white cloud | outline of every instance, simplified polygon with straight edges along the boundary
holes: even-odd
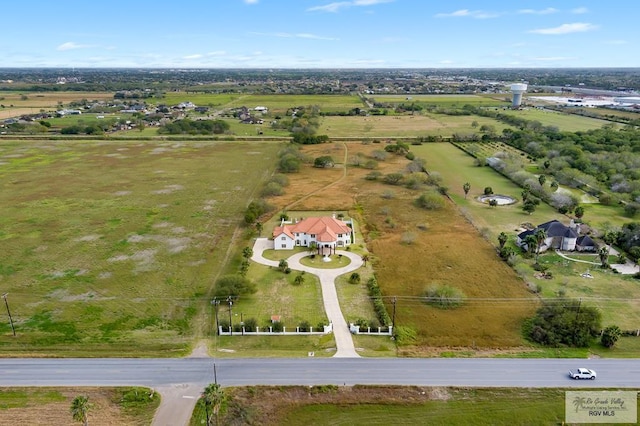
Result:
[[[250,4],[257,4],[259,0],[242,0],[245,2],[243,3]]]
[[[183,59],[191,60],[194,59],[199,59],[203,57],[203,55],[201,54],[191,54],[193,55],[188,55],[183,57]]]
[[[563,24],[559,26],[555,27],[538,29],[530,30],[529,33],[532,33],[548,35],[558,35],[574,33],[581,32],[585,32],[594,30],[598,28],[598,26],[590,23],[571,23],[569,24]]]
[[[56,50],[63,51],[76,49],[87,48],[92,47],[89,45],[84,45],[73,42],[65,42],[57,47]]]
[[[589,12],[589,10],[585,7],[579,7],[571,10],[571,13],[576,14],[585,14]]]
[[[462,9],[449,13],[439,13],[434,16],[438,18],[461,17],[469,17],[477,19],[482,19],[495,18],[501,15],[498,13],[482,11],[483,10],[475,10]]]
[[[351,1],[347,1],[335,2],[320,6],[315,6],[307,9],[307,11],[329,12],[334,13],[339,11],[340,9],[347,8],[354,6],[371,6],[379,4],[388,3],[395,1],[396,0],[355,0]]]
[[[520,14],[526,14],[543,15],[557,13],[558,11],[557,9],[550,7],[548,8],[539,10],[531,9],[522,9],[517,12]]]

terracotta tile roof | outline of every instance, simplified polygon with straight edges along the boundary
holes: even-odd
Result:
[[[284,233],[286,235],[292,239],[294,239],[294,236],[289,227],[290,226],[277,226],[279,227],[275,227],[273,233],[273,237],[275,238]]]
[[[287,235],[296,233],[300,233],[313,234],[318,242],[332,242],[338,240],[338,234],[347,234],[351,233],[351,229],[343,221],[330,217],[324,216],[322,217],[313,217],[304,219],[297,223],[284,226],[285,230],[279,233],[285,232]]]

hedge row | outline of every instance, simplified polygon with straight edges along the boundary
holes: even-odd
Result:
[[[375,277],[371,277],[367,282],[368,293],[372,300],[374,306],[374,310],[381,325],[387,327],[391,325],[391,319],[387,311],[382,299],[382,295],[376,279]]]

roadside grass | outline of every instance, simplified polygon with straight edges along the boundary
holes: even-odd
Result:
[[[502,113],[519,117],[527,120],[540,122],[545,126],[552,126],[556,127],[561,131],[568,131],[572,132],[598,129],[605,125],[613,125],[616,127],[621,127],[621,125],[610,121],[576,115],[568,113],[562,113],[550,110],[541,110],[529,108],[515,111],[510,109],[502,111]]]
[[[0,268],[4,289],[8,294],[18,338],[13,338],[8,324],[0,324],[0,354],[72,354],[79,356],[112,353],[117,349],[132,356],[172,356],[187,349],[192,335],[202,332],[196,319],[208,304],[212,281],[224,265],[232,234],[241,220],[246,204],[264,178],[270,174],[279,145],[262,143],[98,142],[27,142],[3,141],[0,150],[4,164],[0,171],[3,187],[0,197],[3,212],[0,223],[3,257]]]
[[[241,412],[254,424],[321,425],[387,425],[391,424],[406,425],[424,424],[451,425],[555,425],[563,422],[565,413],[565,390],[556,388],[536,389],[473,388],[394,386],[358,386],[270,387],[263,386],[227,389],[228,400],[220,419],[222,423],[238,417]],[[204,410],[195,410],[190,425],[199,425],[205,415]]]
[[[115,424],[127,426],[141,425],[150,423],[160,403],[160,395],[147,388],[135,387],[117,387],[89,388],[85,387],[51,388],[0,388],[0,423],[4,425],[33,425],[46,423],[59,425],[71,424],[72,418],[69,410],[73,399],[79,395],[85,395],[89,397],[89,402],[92,406],[88,414],[89,423],[93,425],[108,425]]]

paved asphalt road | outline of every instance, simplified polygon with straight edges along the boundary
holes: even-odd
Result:
[[[0,359],[0,386],[107,386],[136,385],[154,387],[187,383],[204,385],[213,382],[213,365],[215,361],[218,382],[225,386],[249,385],[378,384],[437,386],[504,387],[529,387],[640,388],[640,361],[633,359],[626,360],[598,359],[425,359],[319,358],[297,359],[214,359],[197,358],[178,359]],[[594,381],[584,380],[576,381],[568,378],[568,369],[586,366],[597,371],[598,379]]]

